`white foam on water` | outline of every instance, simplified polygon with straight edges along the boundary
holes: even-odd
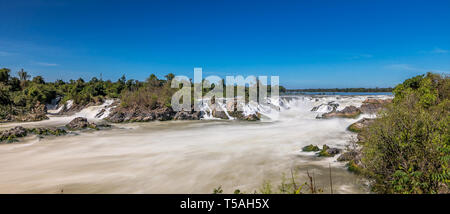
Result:
[[[12,144],[0,145],[0,193],[59,193],[63,187],[65,193],[210,193],[220,185],[226,193],[231,193],[238,188],[246,192],[252,192],[259,189],[264,181],[271,181],[274,186],[280,184],[283,173],[288,174],[293,169],[296,173],[298,183],[307,181],[306,172],[314,173],[317,185],[328,192],[329,176],[329,165],[332,169],[334,193],[368,193],[362,187],[358,177],[345,169],[344,164],[336,161],[337,156],[330,158],[321,158],[313,153],[301,152],[302,147],[311,144],[321,147],[325,144],[333,148],[345,149],[354,135],[345,129],[360,118],[347,118],[315,119],[318,113],[310,111],[313,107],[334,101],[339,104],[339,109],[351,105],[360,105],[367,97],[383,98],[379,96],[286,96],[279,99],[270,101],[270,105],[260,105],[253,103],[247,106],[247,113],[259,112],[263,117],[264,122],[215,120],[211,121],[173,121],[121,124],[116,128],[94,132],[83,132],[77,135],[50,138],[42,138],[39,142],[23,147],[16,147]],[[92,118],[107,105],[86,108],[81,114]],[[209,106],[204,106],[206,115],[212,112]]]

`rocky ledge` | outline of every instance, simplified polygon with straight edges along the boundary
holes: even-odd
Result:
[[[46,105],[38,102],[31,110],[31,111],[24,114],[13,115],[11,114],[8,115],[3,119],[0,122],[10,122],[14,121],[19,122],[26,122],[39,121],[43,120],[48,119],[47,114],[46,116],[47,110]]]
[[[362,113],[371,114],[375,114],[382,109],[388,104],[392,102],[392,99],[371,99],[369,98],[364,101],[363,102],[360,108],[360,109]]]
[[[316,153],[318,157],[333,157],[336,155],[341,153],[342,151],[341,149],[335,148],[330,148],[329,146],[325,145],[322,146],[322,149],[319,149],[319,147],[315,145],[310,144],[310,145],[303,147],[302,150],[304,152],[318,152]]]
[[[369,98],[365,100],[364,100],[362,104],[359,108],[354,106],[348,106],[344,108],[345,109],[338,111],[336,106],[328,104],[327,105],[333,109],[329,112],[316,117],[318,119],[325,119],[338,117],[345,118],[354,118],[360,115],[361,113],[366,114],[375,114],[377,113],[384,108],[388,104],[392,102],[392,99],[373,99]],[[320,108],[323,104],[313,108],[311,111],[315,111]]]
[[[374,122],[375,119],[371,118],[363,118],[354,123],[349,126],[348,129],[350,131],[358,133],[362,131],[363,129],[367,127]]]
[[[67,134],[66,130],[58,128],[34,128],[28,129],[21,126],[16,126],[16,127],[0,132],[0,143],[9,143],[16,142],[18,138],[27,136],[29,134],[33,134],[41,136],[46,135],[53,135],[57,136]]]
[[[81,117],[77,117],[64,127],[67,129],[54,127],[46,128],[41,127],[37,128],[25,128],[21,126],[17,126],[8,130],[0,131],[0,143],[9,143],[16,142],[17,138],[24,137],[30,134],[34,134],[40,136],[51,135],[55,136],[59,136],[64,135],[69,133],[68,130],[71,131],[80,130],[89,128],[90,129],[98,130],[101,128],[107,128],[111,126],[107,125],[96,125],[98,124],[88,122],[86,118]]]
[[[162,106],[158,107],[154,109],[149,109],[137,106],[128,108],[117,107],[111,111],[111,112],[107,118],[106,116],[106,120],[114,123],[129,122],[144,122],[157,120],[161,121],[172,120],[176,113],[170,107]],[[182,116],[178,115],[179,118],[192,118],[195,116],[190,115],[190,112],[186,112]]]
[[[338,111],[334,110],[328,113],[325,113],[323,114],[319,117],[318,118],[324,119],[336,117],[350,118],[354,118],[361,114],[361,110],[358,108],[354,106],[347,106],[342,110]]]
[[[134,107],[127,107],[129,108],[118,107],[114,108],[106,119],[107,121],[115,123],[130,122],[142,122],[153,121],[182,120],[199,120],[206,114],[202,111],[194,111],[193,108],[189,111],[184,110],[176,112],[172,108],[165,106],[159,106],[153,109],[149,109],[136,106]],[[260,114],[254,114],[244,115],[243,112],[237,111],[230,111],[229,116],[235,119],[253,121],[260,120]],[[214,109],[221,109],[220,108],[216,108],[214,102],[211,107],[214,110],[210,113],[212,117],[226,120],[230,119],[225,111],[220,111]]]
[[[87,118],[81,117],[77,117],[72,120],[72,121],[65,125],[69,130],[78,130],[87,128],[98,129],[97,124],[88,122]]]

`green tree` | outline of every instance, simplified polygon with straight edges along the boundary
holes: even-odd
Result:
[[[384,111],[375,122],[361,133],[364,137],[363,156],[362,161],[364,168],[364,173],[374,180],[373,187],[374,191],[382,193],[449,193],[450,175],[449,167],[450,155],[450,137],[448,127],[450,123],[450,102],[448,98],[450,94],[449,86],[450,82],[448,77],[429,73],[430,74],[414,77],[395,87],[394,92],[395,96],[393,104]]]
[[[9,80],[10,76],[10,69],[5,68],[1,68],[3,69],[0,69],[0,82],[7,84]]]
[[[45,84],[44,78],[41,76],[35,76],[32,80],[33,83],[40,84]]]

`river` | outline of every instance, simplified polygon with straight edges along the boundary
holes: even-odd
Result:
[[[212,193],[214,188],[221,186],[225,193],[231,193],[236,189],[249,193],[259,189],[264,181],[270,181],[275,188],[281,181],[283,174],[290,178],[292,169],[296,177],[296,182],[303,183],[307,181],[306,171],[315,176],[316,185],[326,193],[330,192],[330,166],[334,193],[369,193],[365,180],[346,170],[345,163],[335,161],[337,157],[317,157],[314,153],[301,151],[302,147],[311,144],[321,146],[325,144],[331,147],[345,149],[354,135],[345,129],[362,117],[373,117],[373,115],[363,115],[354,119],[335,118],[331,119],[316,119],[317,114],[328,109],[319,109],[317,113],[310,110],[315,106],[332,102],[339,103],[339,110],[349,105],[359,106],[367,98],[389,98],[389,95],[366,95],[362,96],[332,95],[297,95],[282,98],[283,104],[280,111],[260,112],[264,115],[261,121],[213,120],[185,121],[174,121],[116,124],[111,129],[96,131],[85,131],[58,137],[48,136],[41,138],[34,136],[28,136],[16,143],[0,145],[0,193],[200,193]],[[101,122],[100,118],[95,118],[97,111],[103,107],[93,106],[72,116],[50,116],[49,120],[36,122],[0,124],[0,129],[5,129],[19,125],[26,127],[37,127],[62,126],[77,116],[86,116],[90,121]]]

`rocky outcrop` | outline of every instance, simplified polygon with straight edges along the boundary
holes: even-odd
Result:
[[[46,117],[47,110],[46,105],[39,102],[37,102],[33,108],[28,112],[23,114],[15,115],[9,115],[4,119],[1,122],[17,121],[20,122],[39,121],[48,119],[47,115]]]
[[[192,111],[194,110],[189,111],[185,111],[183,110],[176,113],[173,118],[175,120],[200,120],[202,116],[202,112],[198,111]]]
[[[326,108],[326,112],[329,112],[336,111],[339,105],[339,104],[334,102],[333,100],[332,102],[330,102],[326,104],[321,104],[318,106],[313,107],[311,110],[311,111],[316,112],[320,110],[322,108]]]
[[[350,150],[352,151],[348,151],[344,153],[337,158],[337,161],[342,161],[340,162],[346,161],[350,161],[352,160],[357,161],[359,162],[361,158],[361,156],[360,152],[355,150]]]
[[[106,119],[111,122],[117,123],[126,122],[144,122],[157,120],[164,121],[173,119],[176,114],[170,107],[164,107],[158,107],[152,110],[138,107],[130,108],[122,108],[118,107],[112,110],[112,111]]]
[[[359,150],[351,150],[344,153],[336,159],[338,160],[336,161],[347,162],[346,166],[349,171],[354,173],[359,174],[363,171],[364,167],[364,166],[361,161],[361,156],[362,158],[361,151]]]
[[[320,150],[318,146],[310,144],[311,145],[308,145],[302,148],[302,151],[305,152],[315,152]]]
[[[367,114],[375,114],[385,107],[388,104],[392,102],[392,99],[371,99],[369,98],[364,101],[360,108],[361,112]]]
[[[318,119],[323,119],[339,117],[344,118],[354,118],[361,114],[361,113],[368,114],[375,114],[377,113],[384,108],[388,104],[392,102],[392,99],[373,99],[369,98],[365,100],[364,100],[362,104],[359,108],[354,106],[348,106],[343,109],[344,110],[337,111],[338,104],[331,102],[327,104],[323,104],[315,107],[310,111],[317,111],[325,105],[327,105],[328,110],[332,110],[327,113],[325,113],[316,117]]]
[[[348,106],[346,107],[340,111],[336,111],[336,110],[331,112],[322,114],[319,118],[325,119],[330,118],[338,117],[347,118],[352,118],[356,117],[361,114],[361,113],[360,109],[354,106]]]
[[[322,149],[318,154],[319,157],[332,157],[336,155],[337,154],[341,153],[342,150],[337,148],[330,148],[329,146],[325,145],[323,145]]]
[[[75,117],[70,123],[66,124],[66,127],[71,130],[78,130],[88,128],[97,129],[97,125],[94,123],[89,123],[86,118],[82,117]]]
[[[311,144],[302,148],[302,151],[305,152],[317,152],[316,154],[320,157],[332,157],[342,152],[342,150],[337,148],[330,148],[329,146],[325,145],[322,146],[322,149],[319,149],[319,147],[315,145]]]
[[[259,121],[260,119],[260,114],[248,114],[250,115],[243,116],[242,120],[251,121]]]
[[[58,136],[67,134],[67,131],[64,129],[53,127],[49,128],[33,128],[26,130],[30,133],[32,133],[38,135],[53,135]]]
[[[199,120],[204,116],[204,112],[200,111],[194,111],[192,108],[189,112],[184,110],[177,112],[173,111],[172,108],[163,106],[165,107],[158,107],[152,110],[139,107],[132,107],[124,108],[118,107],[112,110],[108,117],[106,117],[106,120],[114,123],[129,122],[143,122],[159,120],[159,121],[174,120]],[[211,114],[214,118],[218,118],[227,120],[233,118],[240,120],[255,121],[260,120],[260,115],[256,114],[244,115],[242,111],[232,111],[228,112],[230,117],[228,117],[227,112],[224,111],[219,107],[216,108],[217,103],[213,103],[211,106]]]
[[[14,127],[14,128],[0,132],[0,142],[12,143],[18,140],[16,138],[24,137],[28,135],[29,134],[33,134],[41,136],[46,135],[51,135],[58,136],[67,134],[67,131],[64,129],[54,127],[48,128],[26,128],[19,126]]]
[[[23,137],[27,135],[27,130],[21,126],[17,126],[8,130],[2,131],[0,133],[0,140],[1,142],[6,141],[11,141],[16,138],[19,137]]]
[[[358,133],[362,131],[363,129],[367,127],[372,123],[373,123],[375,119],[369,118],[364,118],[352,124],[348,127],[348,130],[354,132]]]

